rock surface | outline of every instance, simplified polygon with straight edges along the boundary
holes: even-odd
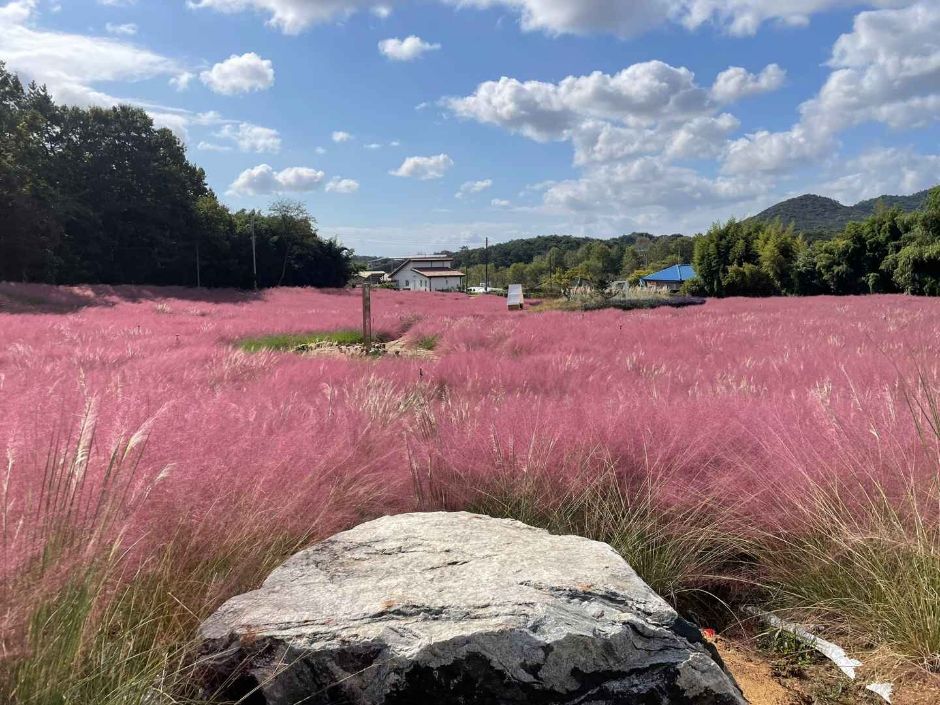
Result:
[[[741,705],[747,702],[696,628],[681,619],[608,545],[577,537],[551,535],[518,522],[462,513],[430,513],[385,517],[339,534],[294,556],[271,574],[260,589],[231,599],[200,627],[201,651],[198,674],[206,695],[253,705],[505,705],[512,704],[617,705],[662,704]]]

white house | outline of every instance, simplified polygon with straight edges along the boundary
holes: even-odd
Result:
[[[389,274],[389,278],[400,290],[423,291],[448,291],[459,290],[463,285],[464,273],[453,268],[453,257],[445,255],[420,255],[403,259],[399,265]]]

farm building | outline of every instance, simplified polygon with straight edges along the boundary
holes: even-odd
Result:
[[[691,264],[677,264],[647,276],[640,279],[641,286],[651,288],[675,292],[679,290],[684,282],[689,280],[695,278],[696,274]]]
[[[395,283],[396,287],[401,290],[422,291],[454,291],[462,288],[464,277],[464,273],[453,268],[453,257],[445,255],[420,255],[403,259],[399,265],[389,274],[389,280]]]

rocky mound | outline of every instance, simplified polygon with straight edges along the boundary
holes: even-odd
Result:
[[[206,695],[257,705],[400,705],[446,703],[470,705],[541,704],[664,704],[739,705],[747,702],[697,629],[680,618],[608,545],[573,536],[555,536],[520,523],[464,513],[431,513],[384,517],[335,536],[294,556],[271,574],[260,589],[231,599],[202,625],[199,676]]]

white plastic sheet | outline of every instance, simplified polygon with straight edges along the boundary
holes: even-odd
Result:
[[[851,679],[856,679],[856,668],[862,666],[862,662],[848,656],[842,647],[813,635],[800,625],[781,619],[776,616],[753,607],[749,607],[746,611],[758,617],[766,623],[774,627],[791,633],[828,658]],[[893,687],[891,683],[871,683],[865,688],[881,697],[890,704]]]

